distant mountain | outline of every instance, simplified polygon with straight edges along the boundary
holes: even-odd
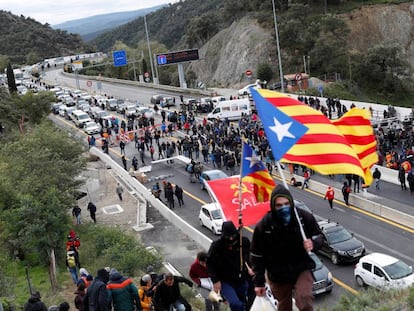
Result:
[[[132,11],[119,12],[99,15],[84,18],[75,20],[67,21],[63,23],[55,25],[52,25],[52,28],[57,29],[65,30],[70,33],[80,34],[84,41],[88,41],[92,40],[101,34],[119,26],[127,23],[137,18],[153,12],[167,5],[160,5],[149,8]]]
[[[0,55],[9,58],[13,64],[33,64],[44,60],[42,59],[74,54],[78,51],[90,52],[90,50],[84,43],[78,34],[69,34],[65,31],[53,29],[47,24],[43,24],[29,17],[19,16],[7,11],[0,10],[0,27],[1,31],[0,40]]]

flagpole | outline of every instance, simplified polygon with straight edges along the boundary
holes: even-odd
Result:
[[[239,234],[239,241],[240,249],[239,253],[240,259],[240,276],[242,275],[243,267],[243,253],[242,232],[243,225],[242,216],[242,178],[243,158],[240,160],[239,190],[238,194],[239,206],[238,224]],[[242,141],[242,145],[241,156],[243,157],[244,154],[244,149],[245,139],[243,136]]]
[[[238,194],[239,206],[239,212],[238,219],[239,223],[238,223],[240,230],[243,226],[242,217],[242,178],[243,174],[242,170],[243,164],[243,159],[241,159],[240,163],[240,167],[239,190]],[[242,146],[241,155],[243,158],[244,146],[244,139],[242,139]]]
[[[307,239],[306,235],[305,233],[296,208],[293,208],[295,215],[296,218],[300,229],[301,235],[304,241]],[[284,176],[284,173],[282,169],[279,161],[276,161],[277,166],[279,171],[284,185],[286,189],[290,189],[288,187],[288,185]]]

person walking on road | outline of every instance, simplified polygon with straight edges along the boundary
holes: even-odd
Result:
[[[174,193],[172,185],[169,181],[164,189],[164,191],[165,197],[168,203],[168,207],[171,209],[173,209],[175,208],[174,203]]]
[[[349,206],[349,197],[351,190],[351,188],[346,181],[345,181],[342,188],[342,192],[344,201],[347,206]]]
[[[414,174],[413,170],[410,170],[407,175],[407,179],[409,186],[410,190],[410,194],[413,195],[414,193]]]
[[[177,185],[175,185],[175,192],[174,190],[175,195],[177,198],[179,206],[180,208],[183,204],[184,206],[183,195],[183,189]]]
[[[310,173],[308,169],[305,170],[303,175],[304,179],[302,187],[303,190],[306,186],[307,190],[309,187],[308,183],[310,179]]]
[[[380,190],[380,183],[381,173],[378,168],[375,168],[374,172],[373,173],[373,177],[375,181],[375,186],[376,190]]]
[[[124,190],[122,186],[121,187],[120,183],[117,183],[116,192],[121,202],[123,199],[122,195],[124,191]]]
[[[94,223],[96,223],[96,212],[97,208],[95,204],[93,202],[89,202],[87,208],[87,209],[90,213],[90,216]]]
[[[401,190],[407,190],[406,181],[405,171],[404,167],[401,166],[399,170],[398,177],[399,180],[401,185]]]
[[[359,176],[355,174],[352,175],[352,179],[354,182],[354,193],[358,192],[359,194],[360,190],[360,186],[361,180],[360,176]]]
[[[125,143],[122,139],[119,144],[121,156],[122,154],[125,155]]]
[[[124,169],[127,170],[127,161],[124,154],[123,156],[122,154],[122,161]]]
[[[134,171],[137,171],[138,169],[138,161],[135,155],[134,154],[132,161],[132,166],[134,167]]]
[[[334,190],[332,186],[328,186],[328,188],[324,197],[324,200],[328,200],[331,211],[333,208],[334,192]]]

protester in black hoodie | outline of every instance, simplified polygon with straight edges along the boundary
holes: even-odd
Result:
[[[97,275],[89,286],[85,296],[84,295],[83,303],[84,311],[109,311],[108,302],[108,294],[106,288],[106,284],[109,279],[109,272],[105,269],[101,269],[97,271]]]
[[[251,247],[251,253],[252,267],[255,273],[253,279],[257,297],[266,295],[265,284],[265,273],[266,273],[272,293],[278,301],[278,311],[292,311],[292,290],[295,294],[296,306],[302,311],[313,311],[313,297],[312,293],[313,277],[311,269],[316,265],[307,252],[319,249],[322,244],[322,233],[312,214],[300,209],[296,209],[306,235],[307,239],[303,240],[300,230],[299,223],[295,216],[293,199],[289,191],[281,185],[277,185],[272,192],[270,202],[271,211],[266,214],[255,227]]]
[[[24,307],[24,311],[47,311],[47,307],[46,306],[41,300],[41,296],[39,292],[37,291],[35,291],[28,300]]]
[[[232,311],[241,311],[245,310],[247,300],[249,275],[247,265],[249,262],[249,256],[250,242],[248,238],[243,236],[241,241],[239,233],[231,221],[225,221],[222,226],[222,233],[221,237],[212,243],[208,252],[207,267],[208,272],[212,280],[214,290],[222,295],[228,302]]]

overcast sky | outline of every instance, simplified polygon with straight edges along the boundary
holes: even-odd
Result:
[[[42,23],[48,23],[51,25],[59,24],[65,21],[77,19],[97,15],[116,12],[130,11],[157,6],[157,5],[178,2],[175,0],[66,0],[62,1],[56,0],[0,0],[0,10],[9,11],[16,15],[23,15],[26,17],[30,17]]]

